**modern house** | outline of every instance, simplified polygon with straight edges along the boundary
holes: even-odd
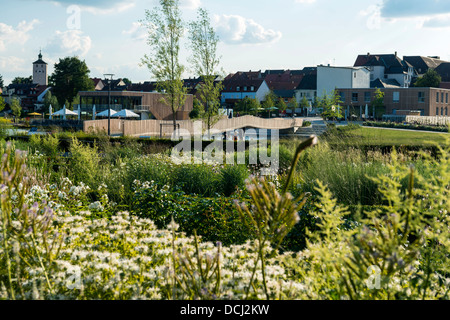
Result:
[[[98,112],[107,111],[109,106],[114,110],[118,111],[122,109],[128,109],[140,114],[141,116],[141,120],[151,119],[164,120],[172,120],[173,114],[171,107],[165,104],[161,101],[165,94],[162,94],[153,92],[131,91],[113,91],[104,90],[100,91],[87,91],[79,92],[80,98],[81,112],[91,113],[95,104],[97,114]],[[189,114],[193,109],[193,95],[187,95],[184,106],[176,112],[176,120],[189,120]]]
[[[411,85],[414,75],[414,67],[409,63],[401,59],[395,51],[395,54],[377,54],[373,55],[369,53],[366,55],[359,55],[354,63],[354,67],[367,67],[370,71],[370,82],[379,79],[384,82],[396,80],[400,87],[407,88]]]
[[[395,115],[400,113],[416,112],[423,116],[449,116],[450,103],[449,98],[450,90],[439,88],[412,88],[379,88],[385,94],[383,103],[386,109],[384,114]],[[339,88],[338,90],[341,96],[341,100],[343,103],[343,107],[359,114],[363,109],[365,112],[366,104],[369,108],[369,116],[373,113],[371,105],[374,98],[376,89],[372,88],[362,89],[357,89]]]

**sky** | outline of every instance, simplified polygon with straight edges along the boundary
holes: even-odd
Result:
[[[386,54],[398,52],[399,57],[410,55],[437,56],[450,62],[450,44],[447,39],[450,29],[450,0],[227,0],[180,0],[183,20],[187,22],[196,19],[198,7],[207,10],[220,41],[218,48],[222,70],[227,74],[239,71],[278,69],[300,69],[321,64],[340,66],[352,66],[359,54]],[[104,74],[115,74],[114,78],[127,78],[134,82],[151,81],[152,77],[146,66],[140,66],[142,57],[153,54],[147,43],[147,31],[139,24],[145,17],[145,12],[159,6],[159,0],[0,0],[0,72],[6,86],[17,76],[26,77],[32,75],[32,63],[37,60],[39,53],[42,49],[43,60],[47,62],[49,74],[53,72],[55,63],[68,56],[77,56],[89,66],[91,77],[104,78]],[[183,41],[180,62],[187,67],[185,77],[195,77],[194,73],[189,70],[187,41]]]

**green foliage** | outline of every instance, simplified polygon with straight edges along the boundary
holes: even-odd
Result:
[[[10,106],[12,112],[16,117],[20,117],[22,109],[22,108],[20,104],[20,100],[17,98],[12,98],[12,100]]]
[[[318,107],[323,109],[323,111],[321,115],[324,119],[339,119],[343,117],[342,113],[342,109],[340,106],[342,103],[339,92],[336,88],[331,95],[324,94],[320,99],[319,97]]]
[[[167,185],[162,187],[153,182],[148,182],[142,183],[137,180],[134,186],[134,195],[132,204],[134,212],[141,217],[150,218],[160,228],[164,228],[168,226],[172,220],[180,224],[181,228],[180,230],[192,236],[195,232],[207,241],[211,241],[215,242],[220,241],[226,245],[237,244],[241,244],[251,238],[252,234],[247,221],[241,222],[240,217],[234,206],[233,199],[226,197],[217,196],[213,198],[208,198],[185,194],[180,188],[170,188]]]
[[[147,66],[157,82],[158,91],[166,93],[162,99],[163,103],[172,108],[174,129],[176,131],[176,112],[185,105],[187,88],[185,86],[182,78],[185,67],[179,62],[180,46],[180,42],[185,30],[183,24],[178,0],[159,0],[160,6],[155,7],[153,11],[146,10],[146,16],[145,20],[140,22],[148,29],[148,37],[147,42],[152,50],[152,55],[145,55],[142,60],[142,64]]]
[[[220,172],[221,178],[219,184],[221,187],[221,192],[224,196],[229,197],[236,193],[238,193],[245,188],[245,182],[249,175],[249,172],[246,165],[227,165],[222,168]]]
[[[371,106],[373,108],[375,108],[375,118],[379,119],[380,118],[386,113],[386,109],[384,104],[384,100],[385,94],[386,93],[382,92],[378,87],[375,91],[373,101],[372,99]]]
[[[33,82],[32,76],[28,76],[30,77],[16,77],[12,80],[11,84],[32,84]]]
[[[199,8],[197,15],[197,20],[189,23],[189,33],[190,47],[192,54],[190,61],[197,76],[201,77],[202,81],[198,90],[203,108],[202,118],[206,120],[208,130],[219,120],[218,109],[220,105],[220,97],[223,86],[221,81],[216,81],[220,59],[217,55],[217,46],[219,39],[211,25],[208,13],[205,9]]]
[[[174,168],[171,176],[172,184],[180,187],[185,193],[207,196],[214,196],[215,194],[220,192],[220,174],[211,170],[211,167],[200,164],[194,164],[192,165],[179,165]]]
[[[77,57],[67,57],[63,59],[59,59],[59,62],[55,64],[55,69],[52,78],[54,82],[54,85],[52,89],[53,95],[57,98],[59,106],[65,105],[67,99],[68,104],[67,106],[70,110],[79,91],[87,91],[94,90],[94,85],[89,76],[90,71],[84,60],[83,62]]]
[[[416,80],[415,84],[414,82],[414,87],[430,87],[439,88],[442,80],[441,76],[434,69],[430,68],[429,68],[425,74],[423,76]]]
[[[51,91],[49,90],[46,94],[43,101],[44,107],[44,112],[47,112],[49,109],[50,105],[52,106],[53,110],[59,110],[60,108],[59,104],[58,103],[58,98],[57,100],[56,96],[52,95]]]
[[[0,112],[3,111],[4,107],[5,109],[6,103],[2,96],[0,94]]]
[[[235,113],[239,113],[239,115],[256,115],[261,107],[261,106],[258,100],[252,98],[246,97],[238,102],[237,103],[234,108]]]
[[[68,177],[76,183],[83,182],[92,188],[94,188],[99,185],[99,180],[98,178],[101,174],[100,159],[98,149],[95,145],[92,147],[86,146],[79,142],[77,138],[72,138],[72,139],[69,151],[70,153],[70,157],[68,163],[69,167],[68,172]]]

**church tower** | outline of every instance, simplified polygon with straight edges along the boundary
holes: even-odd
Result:
[[[38,60],[33,63],[33,83],[41,85],[46,86],[48,85],[47,64],[47,63],[42,60],[42,56],[41,51],[38,56]]]

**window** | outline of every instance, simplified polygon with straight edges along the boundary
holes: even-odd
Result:
[[[340,100],[343,102],[345,102],[345,93],[341,91],[340,94]]]
[[[354,72],[354,78],[357,78],[357,74],[358,73]]]
[[[444,114],[444,109],[445,108],[441,107],[441,116],[445,115]]]
[[[439,107],[436,107],[436,115],[439,115]]]
[[[393,92],[393,101],[394,103],[398,103],[400,99],[400,92]]]
[[[255,89],[255,87],[253,86],[251,86],[251,91],[254,91]]]
[[[448,116],[448,109],[446,106],[445,111],[445,116]]]
[[[423,92],[418,92],[418,102],[420,103],[424,103],[425,101],[425,93]]]
[[[358,93],[352,93],[352,102],[358,102]]]
[[[442,91],[441,96],[441,102],[444,103],[444,94]]]
[[[247,91],[247,87],[245,85],[244,90],[245,91]]]
[[[448,93],[446,93],[446,103],[448,103]]]
[[[371,92],[365,92],[364,95],[365,98],[365,102],[371,102]]]
[[[437,91],[436,96],[436,102],[439,103],[439,94]]]
[[[240,87],[238,85],[236,88],[236,91],[240,91]]]

